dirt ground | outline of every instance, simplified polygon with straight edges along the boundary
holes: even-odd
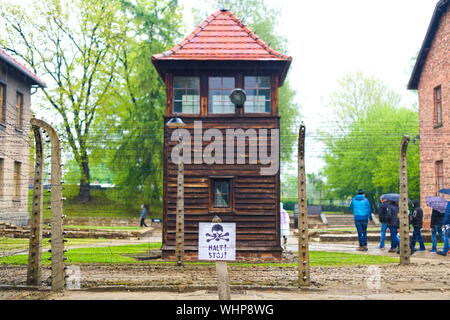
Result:
[[[443,257],[439,259],[431,259],[416,257],[412,264],[405,266],[394,264],[375,266],[329,267],[311,267],[312,286],[307,290],[299,291],[295,289],[297,276],[297,270],[293,267],[255,267],[229,266],[229,274],[232,287],[232,299],[248,299],[252,300],[267,299],[426,299],[441,299],[450,300],[450,259]],[[200,299],[217,299],[217,294],[214,289],[216,285],[216,275],[214,266],[187,265],[183,269],[172,265],[163,266],[141,265],[134,264],[113,266],[109,265],[81,265],[81,290],[68,290],[62,294],[52,294],[46,291],[33,292],[29,291],[0,290],[0,299],[161,299]],[[24,285],[26,277],[26,266],[2,266],[0,270],[0,285]],[[50,275],[48,267],[43,271],[43,280]]]
[[[411,265],[401,266],[397,263],[372,266],[311,267],[311,285],[309,289],[300,291],[296,289],[297,271],[296,267],[254,266],[229,266],[229,275],[232,292],[232,299],[258,300],[263,299],[287,300],[292,299],[329,299],[333,300],[344,299],[385,299],[389,300],[414,299],[439,299],[450,300],[450,256],[444,257],[428,252],[416,252],[411,258]],[[26,266],[0,266],[0,300],[47,299],[117,299],[200,300],[217,299],[216,284],[216,272],[214,266],[190,265],[180,268],[173,265],[132,264],[110,265],[88,265],[84,264],[80,266],[80,290],[68,290],[61,294],[54,294],[48,291],[11,290],[11,286],[24,286],[26,282]],[[367,252],[356,252],[354,243],[312,243],[309,250],[379,255],[398,257],[395,253],[389,253],[372,244]],[[289,253],[284,257],[288,260],[296,260],[295,255],[292,251],[296,249],[295,239],[290,238],[288,242]],[[50,268],[43,267],[42,279],[46,282],[50,275]]]

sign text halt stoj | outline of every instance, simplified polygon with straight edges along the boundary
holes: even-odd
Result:
[[[211,223],[199,223],[199,247],[198,256],[199,260],[226,261],[231,261],[235,260],[236,252],[236,223]]]

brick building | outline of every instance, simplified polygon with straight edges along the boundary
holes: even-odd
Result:
[[[450,187],[450,68],[450,25],[449,0],[440,0],[437,4],[419,54],[408,85],[408,89],[418,90],[419,98],[420,138],[420,194],[422,206],[425,210],[425,216],[428,221],[432,210],[424,205],[426,196],[436,195],[438,190],[445,187]]]
[[[0,220],[19,225],[28,224],[28,190],[30,149],[30,119],[31,113],[30,106],[31,88],[46,87],[44,82],[5,52],[0,49]]]

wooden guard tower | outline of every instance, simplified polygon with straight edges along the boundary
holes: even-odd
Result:
[[[272,129],[280,129],[280,118],[278,112],[278,88],[283,84],[292,58],[273,50],[260,39],[229,10],[220,10],[210,16],[186,38],[170,50],[153,56],[152,61],[166,85],[167,105],[164,117],[164,123],[175,117],[181,118],[191,136],[191,157],[184,165],[184,216],[185,260],[197,260],[198,222],[210,222],[216,214],[225,222],[236,222],[237,259],[254,259],[271,260],[281,258],[279,206],[280,198],[280,184],[279,169],[269,174],[262,174],[261,169],[270,166],[258,158],[257,162],[251,161],[252,157],[261,154],[261,143],[267,142],[268,154],[274,153],[279,161],[279,148],[273,149],[273,139],[279,140]],[[172,137],[173,129],[164,126],[164,155],[163,258],[175,259],[175,229],[177,198],[177,163],[171,160],[172,149],[179,143]],[[219,143],[217,134],[223,134],[223,162],[206,163],[201,152],[214,141]],[[249,136],[245,138],[245,155],[235,147],[232,151],[234,163],[230,163],[227,132],[241,129]],[[230,102],[229,94],[237,87],[245,90],[247,99],[243,107],[237,107]],[[198,128],[194,136],[194,123]],[[258,140],[257,149],[252,148]],[[263,134],[266,128],[267,137]],[[197,126],[201,122],[201,130]]]

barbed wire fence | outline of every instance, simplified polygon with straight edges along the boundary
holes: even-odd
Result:
[[[85,230],[92,227],[92,230],[103,230],[98,233],[100,238],[69,238],[65,246],[81,249],[77,254],[76,261],[100,261],[106,263],[133,263],[138,261],[129,255],[139,256],[143,252],[159,248],[154,242],[154,238],[146,242],[136,241],[140,247],[136,249],[127,245],[132,241],[125,241],[121,244],[114,237],[119,236],[117,231],[126,230],[138,231],[138,212],[128,212],[124,221],[116,221],[112,218],[104,225],[97,225],[99,218],[89,216],[92,210],[89,206],[80,205],[76,208],[85,218],[87,226],[67,225],[66,231],[81,229],[80,235],[94,236],[95,232]],[[28,169],[23,168],[19,173],[10,165],[5,165],[6,162],[12,163],[25,154],[29,154],[29,149],[33,148],[28,130],[30,126],[24,126],[22,131],[7,135],[0,135],[0,145],[9,147],[0,149],[0,216],[18,211],[30,213],[32,201],[30,200],[33,184],[30,180],[31,172],[31,161]],[[306,133],[306,162],[314,160],[333,150],[322,141],[324,134],[335,135],[335,125],[331,122],[325,122],[321,129]],[[4,264],[13,264],[23,262],[28,251],[28,238],[6,238],[1,238],[0,258]],[[57,204],[57,200],[50,199],[44,184],[44,189],[47,193],[44,197],[44,218],[41,225],[45,237],[40,248],[43,252],[44,266],[48,266],[49,253],[45,252],[52,245],[47,240],[49,227],[48,222],[49,208]],[[91,146],[115,150],[115,144],[120,142],[120,136],[111,136],[105,137],[104,130],[94,129],[92,133]],[[356,135],[360,140],[381,134],[386,138],[385,148],[398,147],[401,136],[397,131],[393,132],[386,131],[381,128]],[[341,146],[340,150],[346,153],[350,160],[353,156],[356,164],[361,150],[368,150],[373,147],[362,142]],[[435,189],[435,172],[428,172],[420,176],[421,181],[429,181],[426,188]],[[98,199],[97,203],[98,207],[106,204],[107,208],[101,214],[112,217],[115,210],[107,211],[111,209],[111,199]],[[285,138],[297,137],[295,133],[291,135],[281,135],[281,151],[291,148],[295,150],[296,144],[290,145],[282,144]],[[436,144],[420,146],[428,152],[434,152],[442,150],[442,146]],[[44,148],[45,168],[50,165],[50,153],[49,146],[45,143]],[[159,134],[146,134],[133,137],[141,140],[160,138]],[[78,181],[63,179],[64,185],[76,188]],[[117,185],[109,191],[113,199],[120,191],[121,185]],[[22,218],[8,217],[8,221],[14,225],[20,225]],[[450,135],[447,131],[434,133],[438,138]],[[47,169],[43,179],[51,182]],[[66,159],[70,159],[70,151],[64,150]],[[70,250],[67,254],[67,263],[71,262]],[[106,168],[97,168],[96,170],[108,172]],[[70,218],[72,213],[66,210],[65,214]],[[24,283],[27,278],[23,277],[18,283]],[[349,131],[345,131],[338,134],[345,136]],[[14,191],[18,188],[22,191],[18,194]]]

